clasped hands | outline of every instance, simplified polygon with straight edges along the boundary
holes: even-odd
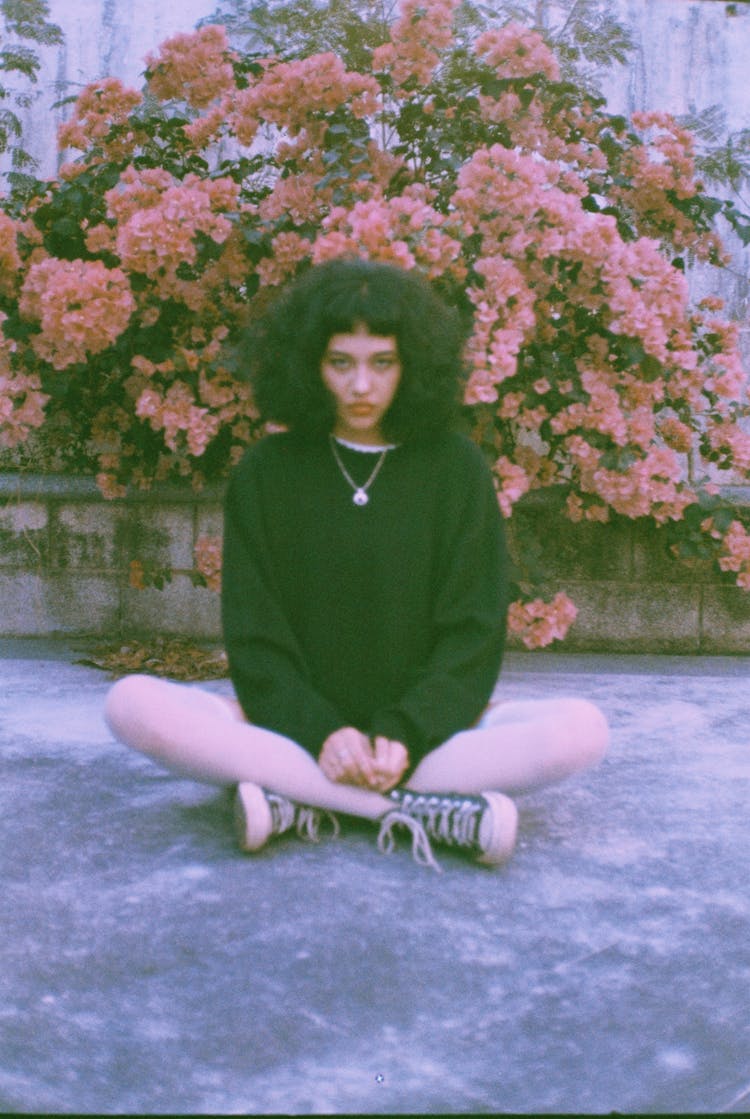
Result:
[[[407,748],[401,743],[378,735],[371,740],[368,736],[352,727],[343,727],[331,734],[324,743],[319,758],[319,765],[325,776],[331,781],[358,786],[380,792],[386,792],[395,787],[408,767],[409,759]]]

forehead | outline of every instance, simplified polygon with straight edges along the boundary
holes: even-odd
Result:
[[[327,352],[343,352],[352,354],[363,355],[397,351],[397,341],[395,336],[371,334],[365,327],[352,332],[344,332],[333,334],[328,341]]]

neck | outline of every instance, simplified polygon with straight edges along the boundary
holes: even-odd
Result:
[[[334,437],[345,442],[361,446],[377,447],[385,445],[387,441],[379,427],[375,428],[360,430],[352,430],[341,425],[335,425],[332,433]]]

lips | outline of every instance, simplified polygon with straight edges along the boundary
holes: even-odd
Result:
[[[373,414],[374,408],[369,405],[357,404],[349,406],[348,410],[350,414],[357,416],[367,416]]]

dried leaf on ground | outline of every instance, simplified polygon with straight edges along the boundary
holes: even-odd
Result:
[[[183,638],[154,638],[147,641],[130,640],[124,643],[100,645],[75,663],[104,670],[115,678],[134,673],[144,673],[184,681],[190,681],[223,678],[229,675],[226,653],[220,648],[203,647]]]

